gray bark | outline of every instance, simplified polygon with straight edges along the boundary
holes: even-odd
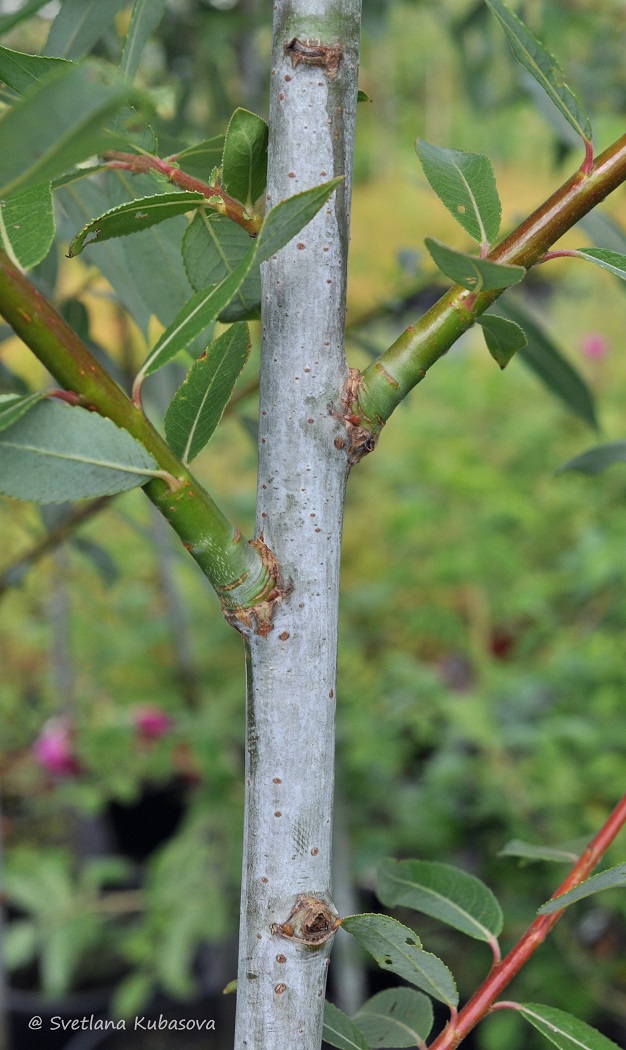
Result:
[[[279,560],[283,577],[293,588],[276,611],[273,629],[267,638],[254,636],[247,639],[248,679],[246,817],[235,1047],[239,1050],[319,1050],[326,974],[331,939],[315,948],[271,930],[287,922],[299,895],[326,902],[331,916],[331,830],[333,787],[338,593],[343,500],[348,468],[342,426],[331,414],[330,403],[337,405],[347,370],[344,352],[345,292],[353,144],[356,109],[360,0],[275,0],[272,54],[268,206],[342,173],[346,182],[313,221],[264,267],[257,529]],[[293,39],[343,49],[334,77],[333,55],[326,70],[284,50]]]

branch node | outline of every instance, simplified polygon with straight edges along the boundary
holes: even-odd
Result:
[[[285,923],[281,924],[277,923],[272,924],[270,928],[272,934],[296,940],[308,947],[315,948],[331,939],[341,923],[339,916],[333,905],[323,898],[311,897],[301,895],[296,898],[295,903]]]
[[[312,66],[321,67],[330,81],[336,79],[340,61],[343,56],[343,48],[341,44],[333,46],[322,45],[320,41],[307,39],[302,41],[295,37],[285,45],[284,50],[290,56],[292,65],[294,69],[301,63],[306,66]]]
[[[227,622],[243,635],[251,633],[266,638],[273,629],[273,618],[275,610],[285,597],[289,595],[293,589],[291,583],[284,583],[281,578],[280,569],[277,558],[265,543],[262,533],[258,540],[250,540],[249,545],[256,549],[269,577],[269,582],[256,604],[249,607],[240,606],[233,609],[226,606],[222,593],[233,588],[228,586],[219,590],[223,614]]]

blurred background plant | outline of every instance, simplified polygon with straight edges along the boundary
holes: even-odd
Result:
[[[510,839],[556,844],[593,834],[620,790],[624,768],[626,472],[619,466],[596,479],[554,471],[594,441],[624,439],[624,286],[604,271],[563,260],[538,271],[516,308],[531,311],[545,337],[578,374],[568,383],[516,359],[502,375],[471,331],[391,420],[377,450],[351,477],[346,514],[338,718],[338,892],[372,905],[373,873],[381,856],[416,856],[459,863],[488,881],[502,902],[512,940],[555,886],[555,868],[498,855]],[[93,506],[38,509],[1,500],[0,766],[8,900],[15,914],[8,959],[21,972],[38,957],[38,978],[48,992],[65,991],[80,979],[87,955],[116,960],[117,1008],[131,1015],[159,989],[184,999],[199,985],[219,990],[234,974],[231,949],[237,921],[244,724],[241,644],[224,622],[202,579],[136,491]],[[520,73],[484,3],[471,0],[371,0],[365,3],[361,85],[372,100],[359,109],[348,319],[350,364],[362,367],[438,294],[438,278],[422,245],[423,236],[451,237],[457,226],[432,197],[412,150],[415,138],[488,154],[496,170],[508,227],[534,207],[579,163],[565,126],[555,122]],[[138,78],[154,97],[161,153],[222,132],[236,104],[265,114],[271,11],[261,0],[168,0],[163,21],[142,55]],[[146,338],[172,317],[189,288],[182,270],[154,271],[150,286],[141,285],[134,262],[151,249],[152,230],[65,261],[67,239],[120,192],[112,174],[99,185],[79,183],[58,192],[61,239],[32,273],[123,383],[144,355]],[[521,998],[549,982],[554,1006],[578,999],[578,1013],[619,1039],[626,1027],[626,915],[623,899],[577,906],[522,978]],[[626,11],[614,0],[527,0],[523,16],[560,60],[593,114],[600,149],[619,133],[626,104],[623,64]],[[254,531],[254,351],[229,418],[197,465],[243,530]],[[21,21],[18,2],[0,4],[4,46],[39,53],[59,4],[49,3]],[[426,924],[422,934],[430,949],[452,961],[462,992],[473,989],[481,952]],[[10,393],[40,381],[38,367],[5,329],[0,334],[0,389]],[[131,7],[121,4],[89,48],[117,62]],[[622,194],[594,218],[624,252],[626,223]],[[507,1017],[497,1017],[475,1033],[478,1046],[520,1045]],[[569,234],[565,245],[575,247],[595,237],[593,227]],[[157,229],[174,243],[186,221],[175,219]],[[169,400],[157,376],[148,393],[156,404]],[[182,372],[175,363],[161,381],[173,392]],[[142,329],[129,320],[130,299],[141,304]]]

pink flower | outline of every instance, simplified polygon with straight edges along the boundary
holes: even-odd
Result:
[[[170,730],[173,723],[171,717],[156,706],[144,706],[136,711],[133,717],[135,726],[139,732],[140,737],[145,741],[150,741],[158,739],[166,735]]]
[[[600,333],[593,332],[583,335],[581,342],[581,352],[588,358],[594,360],[600,360],[607,356],[608,346],[606,338]]]
[[[32,751],[38,764],[48,772],[59,777],[75,776],[79,771],[79,764],[73,753],[73,732],[71,724],[65,718],[52,718],[46,722],[39,736],[33,745]]]

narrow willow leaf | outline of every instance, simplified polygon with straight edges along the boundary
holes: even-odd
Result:
[[[523,328],[527,338],[527,345],[520,350],[518,355],[520,360],[535,373],[548,389],[566,405],[568,409],[594,428],[598,429],[593,395],[582,377],[561,353],[551,338],[541,326],[531,311],[518,300],[514,302],[507,297],[505,301],[500,303],[500,308],[504,314]]]
[[[396,1048],[415,1047],[425,1042],[432,1028],[434,1019],[431,1001],[421,993],[409,988],[400,987],[383,991],[369,999],[353,1017],[364,1035],[368,1048]]]
[[[237,108],[229,122],[224,145],[220,183],[230,195],[251,208],[263,192],[267,179],[267,162],[268,126],[261,118],[242,108]]]
[[[503,370],[516,352],[527,345],[526,335],[521,327],[514,322],[494,314],[484,314],[476,320],[482,327],[487,347],[491,355]]]
[[[591,140],[592,134],[590,121],[575,95],[564,81],[564,74],[557,61],[543,46],[518,17],[500,0],[485,0],[488,6],[504,28],[515,56],[541,86],[574,130],[586,141]]]
[[[357,93],[357,103],[366,102],[371,102],[373,101],[369,94],[360,88]]]
[[[0,46],[0,79],[18,94],[23,95],[36,85],[43,82],[61,67],[68,65],[65,60],[22,53]]]
[[[236,268],[250,250],[250,238],[246,231],[226,217],[201,209],[188,226],[183,239],[183,257],[186,273],[191,284],[196,290],[219,282]],[[261,285],[259,263],[254,263],[235,298],[220,315],[219,319],[226,321],[245,319],[257,319],[260,315]]]
[[[501,932],[503,921],[500,905],[491,890],[476,877],[453,866],[442,863],[413,860],[396,861],[392,859],[385,859],[379,866],[377,873],[377,894],[382,903],[390,907],[402,905],[431,916],[478,940],[492,942]]]
[[[575,470],[585,474],[592,475],[600,473],[608,467],[618,463],[626,462],[626,441],[619,441],[601,445],[591,449],[573,458],[557,469],[559,473]]]
[[[517,1004],[517,1011],[537,1030],[561,1050],[621,1050],[615,1043],[584,1022],[573,1016],[556,1008],[534,1003]]]
[[[356,939],[376,960],[383,969],[392,971],[438,1000],[452,1007],[458,1003],[458,994],[453,976],[443,962],[435,956],[422,950],[419,938],[412,930],[386,915],[372,914],[350,916],[342,921],[342,927]]]
[[[591,877],[571,890],[552,899],[538,909],[538,914],[550,914],[580,900],[602,891],[607,890],[626,887],[626,862],[599,873]]]
[[[521,281],[526,273],[525,267],[500,264],[455,250],[432,238],[426,238],[425,243],[433,259],[440,270],[456,283],[473,292],[478,292],[509,287]]]
[[[183,384],[178,390],[165,415],[164,423],[166,436],[172,450],[187,464],[203,449],[216,429],[237,380],[248,359],[251,347],[247,324],[241,323],[233,325],[209,346],[205,354],[200,357],[191,368]]]
[[[30,269],[45,258],[54,240],[55,226],[51,188],[49,184],[42,184],[0,201],[0,243],[11,259],[24,270]]]
[[[622,279],[626,280],[626,255],[618,252],[605,249],[585,247],[577,250],[578,254],[585,259],[609,271]]]
[[[225,135],[218,135],[187,148],[176,154],[170,159],[175,161],[185,172],[206,182],[209,178],[213,169],[220,165],[224,149]]]
[[[114,134],[106,128],[107,123],[126,103],[132,92],[123,85],[109,85],[103,79],[103,69],[93,62],[77,67],[69,64],[62,67],[3,115],[0,121],[0,196],[4,197],[49,181],[74,165],[102,151],[124,144],[125,138],[122,134]]]
[[[18,10],[9,14],[0,17],[0,35],[3,35],[21,22],[31,17],[39,11],[50,0],[29,0]]]
[[[336,178],[324,184],[289,198],[275,206],[268,214],[259,234],[238,266],[217,285],[199,291],[185,305],[162,335],[141,368],[139,375],[143,377],[154,373],[183,349],[211,323],[228,305],[240,289],[253,264],[265,261],[291,240],[313,217],[328,199],[342,178]]]
[[[416,150],[428,182],[445,206],[471,237],[482,244],[489,244],[497,238],[501,219],[501,206],[491,162],[484,155],[436,147],[418,138]]]
[[[68,257],[75,257],[88,245],[96,242],[140,232],[172,217],[184,214],[200,206],[206,200],[201,193],[185,191],[176,191],[135,199],[110,210],[87,224],[72,240],[69,247]]]
[[[363,1035],[352,1020],[345,1014],[331,1003],[325,1001],[324,1008],[323,1031],[323,1040],[327,1043],[342,1050],[368,1050],[368,1045]]]
[[[131,81],[137,72],[143,50],[148,40],[162,19],[165,9],[166,0],[135,0],[129,28],[124,43],[120,67],[120,74]]]
[[[510,840],[498,854],[500,856],[507,856],[536,861],[564,862],[569,863],[576,862],[587,844],[587,839],[569,843],[554,847],[528,843],[518,840]]]
[[[4,430],[13,424],[27,412],[45,396],[42,392],[38,392],[24,396],[16,394],[4,394],[0,395],[0,431]]]
[[[116,14],[126,4],[128,0],[64,0],[50,29],[44,54],[76,60],[84,56],[109,27],[113,22]]]
[[[117,493],[142,485],[158,472],[158,465],[141,444],[109,420],[83,409],[45,400],[34,407],[0,435],[0,491],[10,497],[44,503],[51,503]]]

